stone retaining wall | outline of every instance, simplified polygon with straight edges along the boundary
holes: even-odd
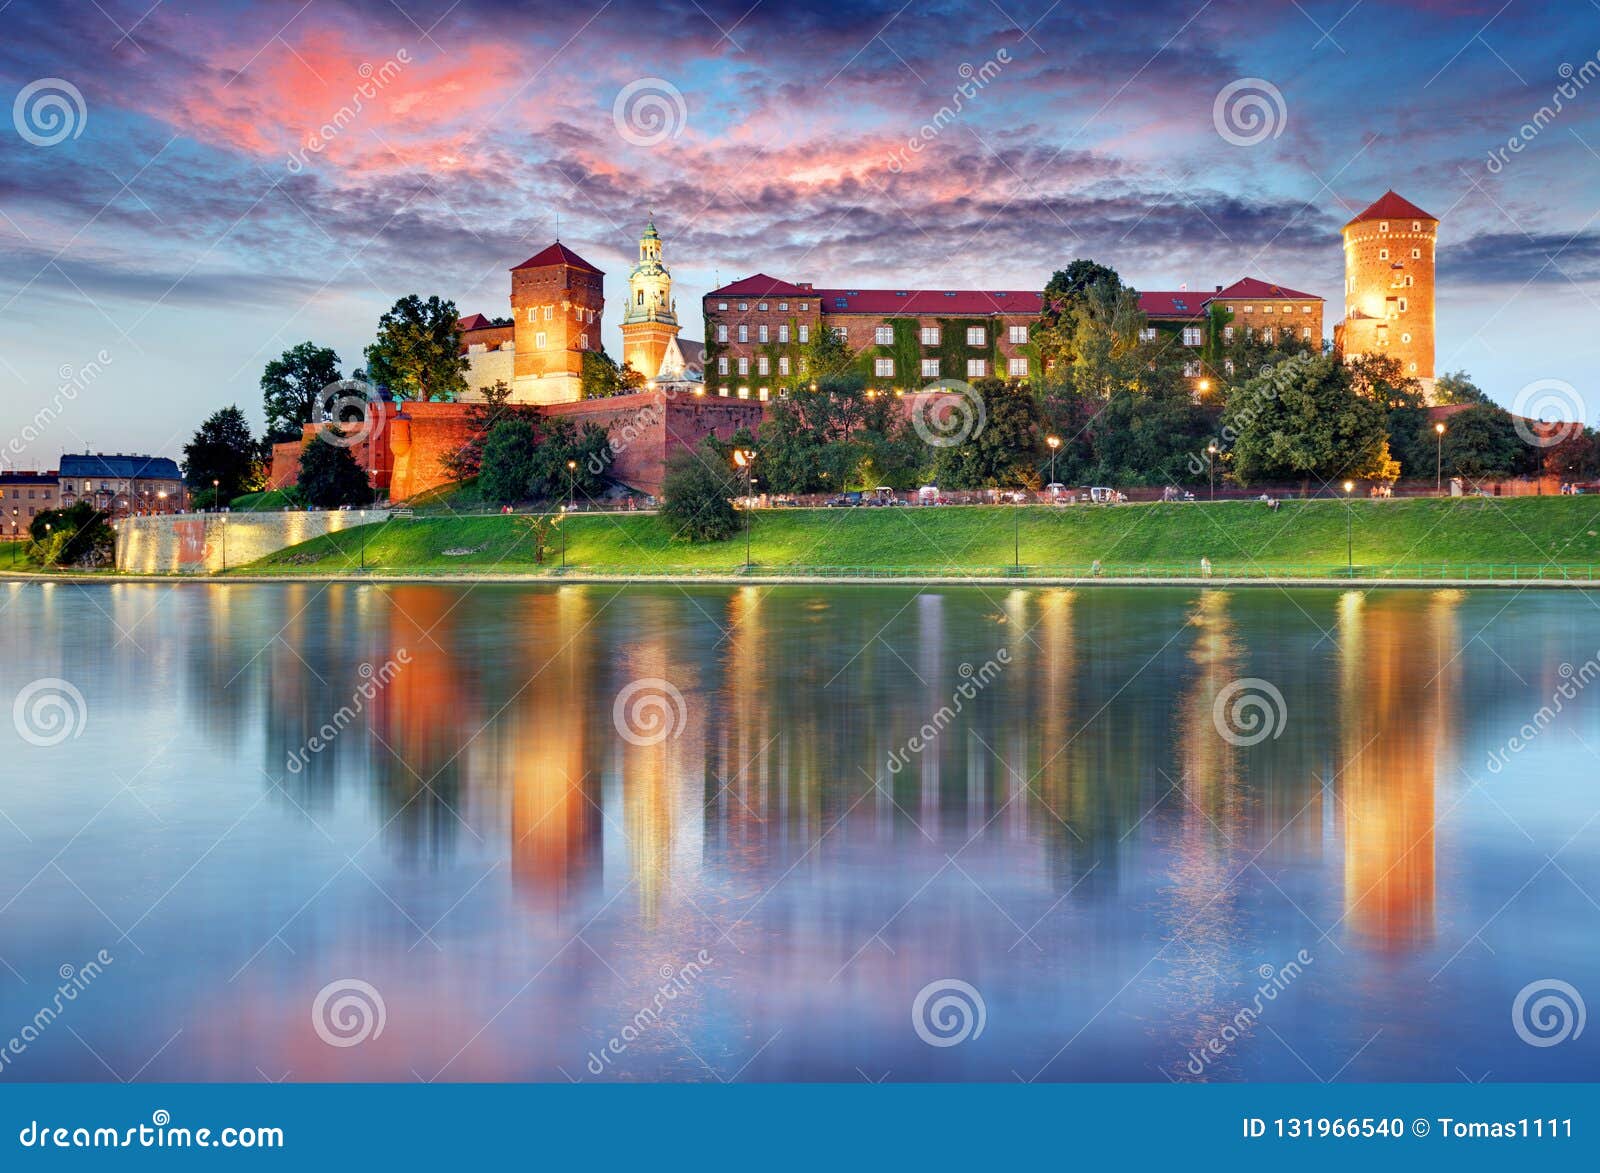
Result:
[[[249,563],[283,548],[333,532],[387,519],[389,511],[371,509],[343,511],[168,515],[129,517],[117,522],[116,566],[120,572],[141,574],[208,574]]]

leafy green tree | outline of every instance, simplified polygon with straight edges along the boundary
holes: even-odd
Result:
[[[328,385],[340,380],[340,360],[335,351],[308,341],[294,346],[266,364],[260,382],[266,421],[267,443],[300,440],[304,425],[315,421],[321,394]]]
[[[1215,414],[1196,402],[1185,386],[1168,386],[1137,392],[1122,390],[1113,392],[1089,428],[1094,463],[1089,478],[1098,483],[1109,485],[1146,484],[1175,484],[1191,479],[1191,457],[1204,451],[1215,430]]]
[[[609,439],[605,430],[593,424],[584,424],[580,431],[568,419],[541,419],[525,492],[532,499],[546,501],[564,501],[571,497],[581,500],[593,499],[603,492],[608,482],[605,471],[609,464]]]
[[[959,444],[935,448],[931,471],[932,479],[943,488],[964,489],[987,487],[1009,488],[1038,487],[1040,461],[1046,450],[1040,428],[1041,415],[1039,403],[1031,390],[996,379],[984,379],[972,385],[982,400],[983,423]]]
[[[373,494],[367,475],[360,467],[350,449],[338,441],[338,432],[325,428],[319,435],[305,442],[302,449],[297,486],[302,499],[318,509],[335,509],[346,505],[357,506],[371,503]]]
[[[1231,396],[1222,423],[1236,438],[1227,459],[1235,479],[1242,485],[1269,480],[1300,480],[1304,486],[1313,480],[1327,484],[1344,478],[1383,477],[1395,471],[1388,449],[1386,412],[1380,403],[1356,392],[1349,369],[1331,354],[1282,365],[1249,381]]]
[[[454,302],[433,296],[425,301],[415,294],[400,299],[381,317],[376,341],[364,350],[369,374],[374,383],[387,388],[395,398],[404,400],[453,401],[467,389],[465,376],[469,363],[462,351],[458,309]]]
[[[1357,393],[1379,404],[1385,412],[1391,455],[1399,462],[1401,473],[1417,477],[1431,471],[1435,462],[1435,439],[1423,389],[1419,380],[1405,374],[1399,360],[1383,355],[1365,355],[1348,364],[1352,385]]]
[[[812,333],[810,340],[801,347],[801,359],[808,378],[820,389],[826,381],[850,378],[850,369],[855,357],[848,344],[829,327],[819,325]]]
[[[1493,402],[1487,394],[1473,383],[1466,371],[1444,373],[1438,376],[1435,383],[1434,396],[1435,402],[1442,405],[1467,404],[1485,404]]]
[[[1443,465],[1448,475],[1461,475],[1475,480],[1534,473],[1539,469],[1541,450],[1528,444],[1518,435],[1513,418],[1506,410],[1492,403],[1479,403],[1449,416],[1442,446]]]
[[[114,561],[115,532],[103,514],[87,501],[80,501],[64,509],[47,510],[35,515],[29,522],[29,534],[33,541],[28,553],[32,559],[45,566],[102,566]]]
[[[484,444],[478,483],[479,494],[484,501],[497,505],[513,504],[525,498],[534,469],[536,438],[533,424],[523,419],[505,419],[493,425]]]
[[[725,540],[738,531],[740,521],[731,500],[743,492],[742,480],[736,476],[721,447],[709,436],[699,447],[690,451],[679,450],[669,459],[663,484],[661,514],[671,529],[675,540],[705,542]]]
[[[235,405],[219,410],[205,420],[184,449],[183,470],[187,483],[196,490],[211,490],[213,480],[220,482],[219,494],[223,503],[253,489],[260,478],[259,452],[244,413]]]
[[[867,461],[887,471],[883,475],[914,479],[915,464],[923,457],[915,445],[907,447],[894,397],[869,393],[861,376],[853,371],[820,378],[815,391],[803,390],[773,403],[760,431],[763,481],[769,490],[781,493],[840,491],[857,481]]]
[[[625,362],[619,366],[603,349],[598,351],[584,351],[581,362],[581,393],[583,398],[602,398],[633,393],[643,389],[647,383],[646,377]]]
[[[511,388],[504,380],[498,380],[494,385],[483,390],[481,400],[469,403],[466,408],[467,438],[456,450],[440,457],[440,463],[453,480],[460,482],[477,476],[480,470],[484,446],[490,431],[496,424],[505,420],[522,420],[532,425],[538,418],[537,408],[532,405],[510,402]]]

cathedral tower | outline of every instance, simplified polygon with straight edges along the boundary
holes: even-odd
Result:
[[[627,307],[621,327],[623,341],[622,356],[624,361],[647,379],[654,379],[661,374],[663,359],[679,330],[672,293],[671,273],[662,262],[662,244],[652,216],[639,242],[639,260],[630,275]]]
[[[1398,359],[1403,374],[1418,378],[1431,402],[1435,378],[1435,246],[1439,221],[1391,190],[1345,225],[1342,232],[1345,256],[1345,319],[1335,327],[1335,349],[1348,361],[1370,353]]]
[[[583,352],[602,349],[600,335],[604,302],[602,272],[557,241],[512,270],[511,304],[514,323],[514,402],[541,404],[571,402],[581,399],[581,375]]]

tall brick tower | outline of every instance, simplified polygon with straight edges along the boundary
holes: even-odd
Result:
[[[680,328],[676,317],[670,272],[663,263],[661,238],[651,217],[639,242],[639,260],[630,275],[627,308],[621,325],[624,361],[648,379],[654,379],[661,372],[662,360]]]
[[[514,323],[514,370],[513,401],[540,404],[571,402],[581,399],[581,368],[583,352],[601,349],[600,335],[604,302],[603,273],[558,241],[511,270],[512,286],[510,298]]]
[[[1404,373],[1419,379],[1431,402],[1435,378],[1435,247],[1439,220],[1390,190],[1344,226],[1342,231],[1345,257],[1345,315],[1334,331],[1335,350],[1348,361],[1366,354],[1388,355],[1398,360]]]

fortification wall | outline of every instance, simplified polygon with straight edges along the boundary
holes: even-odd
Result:
[[[117,522],[116,567],[122,572],[204,575],[249,563],[283,548],[327,534],[386,519],[389,515],[387,510],[354,510],[244,514],[195,514],[128,517]]]

